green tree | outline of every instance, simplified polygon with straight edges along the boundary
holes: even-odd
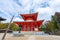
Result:
[[[56,30],[57,31],[59,29],[57,23],[55,15],[54,17],[53,15],[51,21],[49,21],[45,23],[41,26],[40,30],[48,33],[54,34]]]
[[[10,30],[17,31],[19,30],[19,26],[18,26],[14,23],[12,23],[10,29]]]
[[[11,23],[10,28],[8,29],[15,31],[19,30],[19,28],[15,23]],[[9,23],[1,23],[0,21],[0,29],[4,29],[8,28]]]
[[[8,25],[7,23],[0,23],[0,29],[6,29]]]

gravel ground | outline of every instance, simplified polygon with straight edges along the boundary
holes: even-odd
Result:
[[[14,37],[12,34],[8,34],[8,32],[5,38],[5,40],[60,40],[60,36],[50,35],[27,35]],[[1,39],[3,35],[3,33],[0,33],[0,40],[1,40]]]

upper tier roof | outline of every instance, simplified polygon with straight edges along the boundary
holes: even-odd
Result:
[[[21,15],[25,22],[27,20],[32,20],[36,21],[37,20],[38,12],[30,14],[21,14]]]

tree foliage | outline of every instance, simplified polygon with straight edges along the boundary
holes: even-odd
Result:
[[[0,23],[0,29],[6,29],[8,25],[7,23]]]
[[[8,29],[15,31],[19,30],[19,28],[15,23],[11,23],[10,28]],[[0,21],[0,29],[6,29],[8,27],[9,23],[1,23]]]
[[[10,30],[17,31],[19,30],[19,27],[14,23],[12,23],[10,29]]]
[[[57,24],[59,23],[57,23],[57,19],[54,15],[51,19],[51,20],[44,24],[45,28],[41,28],[43,31],[54,34],[59,28]]]

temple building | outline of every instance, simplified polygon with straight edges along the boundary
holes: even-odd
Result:
[[[39,29],[41,26],[44,20],[39,20],[37,21],[38,12],[34,13],[28,14],[20,14],[24,20],[25,21],[20,22],[14,21],[14,23],[18,25],[21,29],[21,31],[39,31]]]

